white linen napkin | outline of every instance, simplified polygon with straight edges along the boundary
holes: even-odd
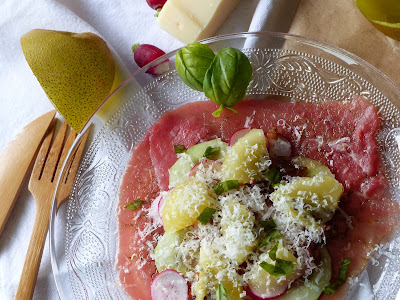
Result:
[[[129,74],[138,69],[131,54],[131,45],[138,42],[153,44],[167,52],[183,45],[157,26],[153,11],[144,0],[117,0],[113,1],[99,0],[2,0],[0,6],[0,152],[26,124],[53,108],[46,95],[30,69],[23,55],[19,40],[23,34],[35,28],[77,32],[94,32],[103,37],[116,54],[118,61],[125,74]],[[0,239],[0,299],[14,299],[33,225],[35,210],[33,199],[25,185]],[[298,0],[242,0],[230,17],[218,30],[217,34],[250,31],[288,31]],[[34,299],[59,299],[53,278],[47,240],[34,294]]]

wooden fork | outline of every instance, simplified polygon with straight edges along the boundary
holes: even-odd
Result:
[[[68,139],[64,142],[68,128],[67,122],[63,123],[55,139],[51,148],[50,147],[53,137],[57,121],[55,121],[43,142],[35,162],[28,186],[28,188],[34,197],[36,205],[36,215],[33,230],[21,276],[15,299],[20,300],[31,299],[33,295],[47,233],[57,180],[66,157],[76,137],[76,133],[71,129]],[[75,149],[72,158],[68,163],[63,174],[58,187],[56,197],[57,208],[67,199],[70,193],[88,135],[90,130],[88,129],[82,137],[79,144]]]

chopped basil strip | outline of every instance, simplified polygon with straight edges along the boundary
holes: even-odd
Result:
[[[292,273],[293,267],[293,262],[288,261],[277,258],[276,261],[276,266],[277,264],[279,268],[283,270],[285,275],[288,275]]]
[[[205,151],[203,156],[207,158],[208,158],[212,159],[217,157],[219,155],[220,151],[220,147],[214,147],[208,146],[210,147],[207,147]]]
[[[135,199],[135,200],[123,207],[126,209],[131,210],[136,210],[140,208],[142,206],[143,202],[141,199]]]
[[[276,259],[276,253],[278,248],[279,242],[276,242],[274,246],[270,249],[269,253],[269,257],[273,260],[276,261],[277,257]]]
[[[344,284],[347,278],[348,274],[349,267],[351,260],[351,258],[344,258],[340,267],[338,276],[334,282],[324,289],[325,294],[330,295],[334,293],[342,284]]]
[[[177,144],[179,145],[174,145],[174,149],[176,154],[180,153],[184,153],[186,150],[184,146],[182,145],[181,145]]]
[[[239,189],[240,186],[238,180],[229,180],[222,182],[218,183],[213,186],[214,190],[217,195],[220,195],[231,190],[235,189]]]
[[[230,300],[231,298],[229,294],[229,293],[225,287],[223,283],[220,283],[217,290],[217,300]]]
[[[265,175],[268,180],[274,185],[280,182],[282,178],[282,177],[279,171],[276,167],[271,167],[266,173]]]
[[[271,185],[275,188],[278,187],[282,185],[285,185],[285,182],[281,182]]]
[[[202,224],[206,225],[212,218],[216,211],[216,209],[208,207],[206,207],[203,211],[198,217],[197,220],[199,220]]]
[[[260,266],[267,272],[275,277],[278,277],[291,274],[293,267],[293,263],[289,261],[287,261],[280,259],[276,259],[275,265],[270,264],[264,261],[260,263]]]
[[[260,242],[259,248],[266,246],[273,240],[279,238],[283,237],[283,234],[279,231],[275,229],[270,231],[266,234],[266,235],[261,243]]]
[[[272,219],[264,221],[260,221],[260,223],[264,228],[267,231],[269,231],[276,228],[277,226],[274,220]]]

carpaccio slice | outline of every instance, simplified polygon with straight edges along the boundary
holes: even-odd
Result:
[[[117,264],[120,269],[120,279],[127,293],[135,300],[150,299],[150,287],[155,266],[149,255],[151,247],[155,246],[151,235],[163,233],[161,228],[152,228],[146,214],[147,209],[160,190],[168,190],[169,169],[177,159],[173,146],[177,144],[183,145],[187,148],[200,142],[214,139],[218,137],[227,142],[233,133],[241,128],[260,128],[267,132],[272,127],[292,144],[294,155],[301,155],[320,161],[328,166],[338,181],[344,185],[346,197],[339,204],[343,213],[337,212],[334,217],[335,236],[329,240],[327,245],[333,262],[333,278],[336,277],[343,258],[351,257],[350,276],[356,276],[366,268],[368,255],[376,244],[386,241],[398,223],[399,210],[398,205],[385,194],[387,182],[384,176],[375,136],[379,127],[379,119],[375,107],[361,97],[357,97],[351,102],[295,103],[270,100],[247,99],[235,106],[238,114],[225,110],[218,119],[212,116],[217,107],[213,102],[198,102],[185,105],[175,110],[165,113],[157,124],[150,129],[143,140],[134,151],[122,183],[120,194],[119,231],[119,254]],[[123,208],[126,204],[137,198],[144,199],[144,204],[140,210],[132,211]],[[345,284],[331,296],[323,295],[323,299],[339,299],[345,296],[347,289]]]

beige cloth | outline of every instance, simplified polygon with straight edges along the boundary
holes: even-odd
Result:
[[[289,33],[317,39],[337,46],[346,50],[358,56],[373,65],[382,72],[400,88],[400,42],[387,37],[373,26],[361,13],[355,4],[354,0],[301,0],[291,26]]]

